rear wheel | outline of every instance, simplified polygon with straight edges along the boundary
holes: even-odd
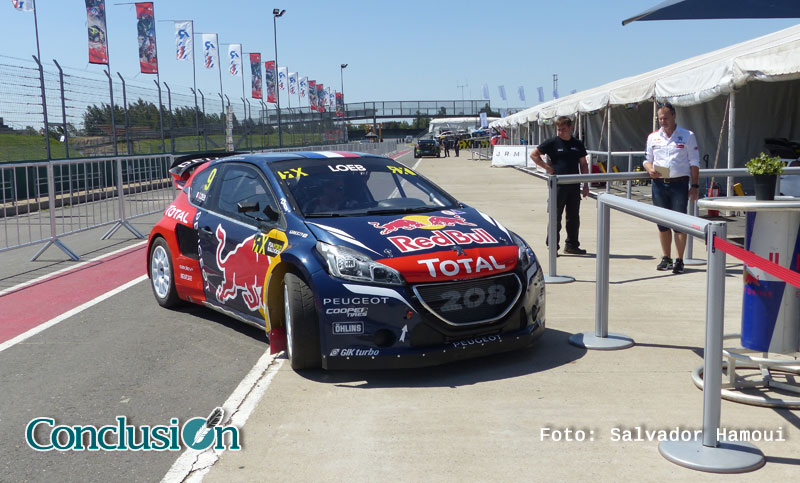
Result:
[[[321,354],[318,321],[311,290],[305,281],[293,273],[287,273],[284,279],[284,301],[285,325],[287,341],[287,354],[293,369],[298,370],[319,368],[321,364]]]
[[[171,254],[167,242],[162,238],[157,238],[151,247],[149,259],[150,274],[151,286],[155,297],[159,305],[166,308],[171,308],[179,305],[181,301],[176,292]]]

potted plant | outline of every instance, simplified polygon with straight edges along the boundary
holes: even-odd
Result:
[[[756,200],[774,200],[777,177],[783,172],[784,164],[778,156],[770,156],[762,151],[758,156],[749,160],[745,165],[749,173],[753,175],[756,198]]]

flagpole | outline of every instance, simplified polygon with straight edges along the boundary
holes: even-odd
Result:
[[[198,141],[198,151],[200,148],[200,141],[199,139],[200,135],[199,112],[196,93],[197,89],[196,84],[196,65],[195,56],[194,33],[194,25],[193,20],[190,20],[192,27],[191,43],[192,47],[192,55],[193,77],[193,92],[195,104],[196,129]]]
[[[216,38],[218,68],[220,88],[220,95],[222,108],[223,124],[223,132],[225,128],[226,115],[224,99],[223,86],[221,71],[220,48],[221,47],[219,43],[218,34],[215,33],[215,40]]]
[[[51,160],[51,148],[49,138],[49,127],[45,89],[43,69],[41,62],[40,45],[38,29],[38,20],[36,3],[34,4],[33,13],[34,13],[35,31],[37,54],[37,62],[39,65],[39,69],[41,86],[41,90],[43,113],[45,136],[46,158]]]
[[[155,43],[156,63],[156,69],[159,98],[159,116],[161,135],[162,153],[166,153],[164,133],[163,114],[162,112],[163,106],[160,83],[160,76],[159,59],[157,47],[158,46],[156,29],[154,24],[153,29],[153,39]],[[173,147],[174,145],[174,139],[172,138],[173,134],[170,129],[170,135]],[[153,2],[153,19],[155,22],[155,8]]]

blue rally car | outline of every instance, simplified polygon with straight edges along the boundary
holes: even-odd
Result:
[[[148,237],[147,267],[156,301],[170,308],[184,301],[201,304],[267,330],[275,347],[285,332],[286,352],[294,369],[386,368],[423,366],[527,347],[545,331],[545,292],[542,269],[528,244],[491,217],[459,202],[421,175],[393,159],[365,154],[330,152],[301,152],[236,155],[215,159],[178,158],[170,171],[180,192]]]

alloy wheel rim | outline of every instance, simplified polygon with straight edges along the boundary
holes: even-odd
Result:
[[[166,298],[168,294],[170,285],[170,263],[165,249],[161,246],[158,246],[154,249],[151,261],[151,278],[154,290],[157,296],[162,299]]]

